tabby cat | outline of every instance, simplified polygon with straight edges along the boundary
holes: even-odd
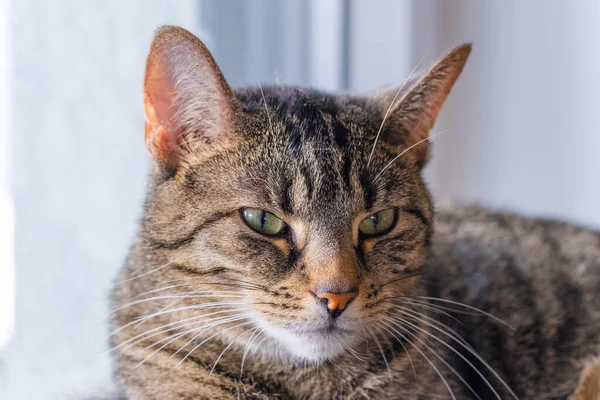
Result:
[[[586,364],[600,353],[600,233],[563,223],[530,219],[472,207],[436,208],[420,174],[428,158],[428,135],[445,100],[472,50],[469,44],[453,49],[428,71],[399,85],[366,96],[334,95],[306,89],[275,86],[232,90],[205,46],[194,35],[178,27],[163,27],[157,31],[148,55],[144,85],[145,140],[153,159],[143,221],[127,262],[114,288],[111,338],[118,378],[125,397],[134,400],[232,399],[544,399],[593,398],[600,372],[582,373]]]

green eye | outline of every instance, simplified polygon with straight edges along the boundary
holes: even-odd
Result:
[[[273,214],[264,210],[249,208],[241,209],[243,218],[247,225],[259,233],[266,235],[276,235],[282,232],[287,225],[279,218]]]
[[[371,215],[362,220],[359,226],[359,233],[366,237],[378,236],[386,233],[390,231],[395,223],[396,217],[396,213],[394,209],[387,209]]]

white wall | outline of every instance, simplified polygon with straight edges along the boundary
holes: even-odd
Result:
[[[13,174],[13,190],[16,207],[16,329],[11,342],[1,357],[0,399],[55,399],[59,393],[75,394],[100,386],[109,381],[110,371],[106,348],[106,301],[112,280],[123,261],[140,215],[147,164],[143,136],[142,83],[144,59],[153,32],[160,24],[176,22],[198,33],[199,10],[193,1],[95,0],[64,2],[37,0],[11,1],[10,27],[13,53],[10,67]]]
[[[8,61],[10,57],[8,19],[8,1],[0,0],[0,352],[10,339],[14,325],[14,213],[10,188],[9,189],[10,163],[9,118],[10,114],[9,107],[9,101],[10,83],[8,67]],[[0,376],[3,368],[0,360]]]

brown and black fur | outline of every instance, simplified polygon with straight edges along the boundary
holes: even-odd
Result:
[[[179,28],[165,27],[158,32],[149,57],[146,82],[146,141],[154,158],[142,226],[114,291],[113,343],[118,379],[128,399],[341,399],[374,398],[397,399],[568,399],[575,395],[586,363],[600,353],[600,233],[562,223],[522,218],[515,215],[461,207],[435,210],[420,172],[427,158],[427,133],[470,51],[470,45],[457,48],[419,79],[413,79],[398,93],[398,87],[369,96],[337,96],[305,89],[272,87],[231,90],[204,46],[193,35]],[[341,327],[352,332],[348,348],[336,355],[319,359],[301,358],[276,335],[260,330],[257,321],[296,333],[315,326]],[[238,211],[245,207],[265,209],[285,220],[291,227],[277,237],[265,237],[246,227]],[[358,297],[333,321],[310,290],[317,284],[328,284],[332,290],[358,289]],[[357,223],[369,214],[392,207],[397,211],[397,225],[382,237],[364,239],[357,232]],[[199,322],[236,312],[251,316],[183,334],[201,323],[184,325],[183,319],[197,317]],[[164,85],[175,91],[174,105],[161,108]]]

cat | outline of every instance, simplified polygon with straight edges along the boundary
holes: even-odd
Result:
[[[469,43],[455,48],[424,73],[369,95],[333,95],[307,89],[276,86],[231,89],[207,48],[197,37],[182,28],[166,26],[157,31],[148,54],[144,84],[145,140],[152,159],[144,216],[130,255],[114,286],[111,341],[118,380],[126,397],[133,400],[232,399],[566,399],[580,395],[600,373],[583,371],[589,360],[600,354],[600,233],[561,222],[531,219],[469,206],[434,207],[421,173],[429,157],[428,135],[445,100],[464,67],[471,50]]]

